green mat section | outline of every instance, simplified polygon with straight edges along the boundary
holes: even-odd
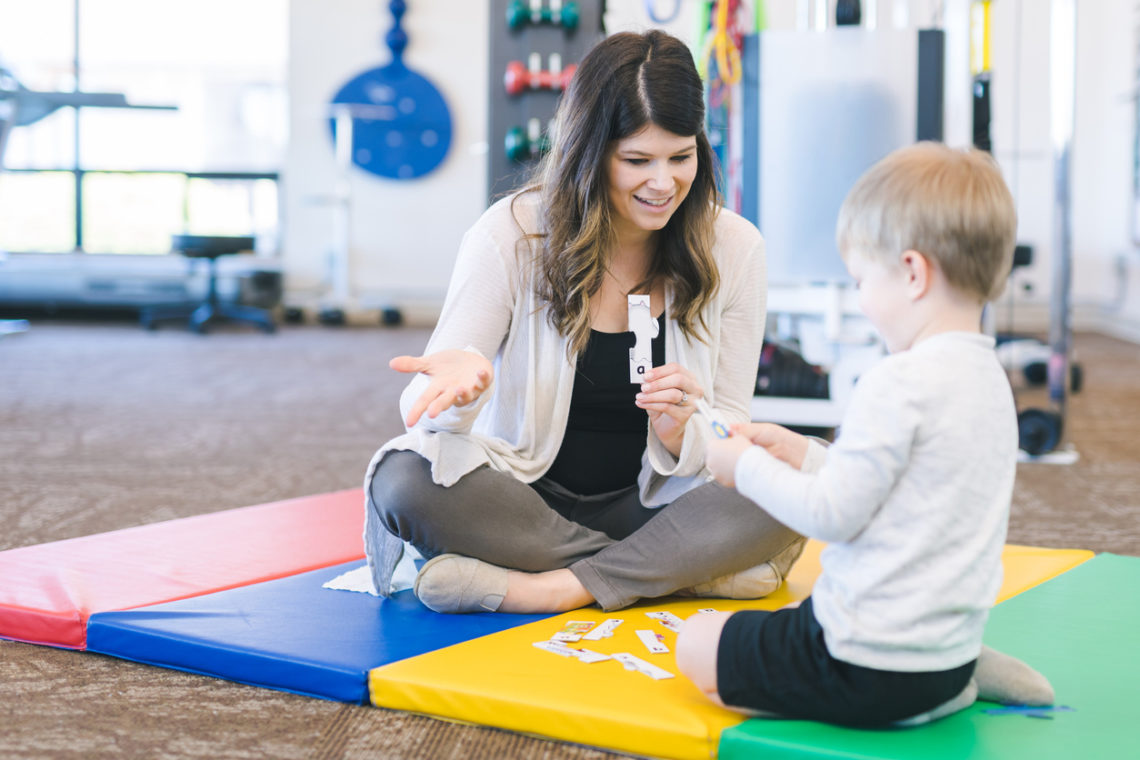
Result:
[[[1055,688],[1057,704],[1072,707],[1072,712],[1052,712],[1050,720],[1018,714],[989,715],[983,711],[1001,706],[980,701],[967,710],[927,726],[912,729],[856,730],[810,722],[753,719],[722,732],[719,748],[720,760],[806,758],[876,758],[918,760],[961,760],[965,758],[1015,758],[1073,760],[1137,757],[1140,709],[1140,558],[1101,554],[1062,574],[995,607],[987,624],[985,643],[1020,658],[1046,674]]]

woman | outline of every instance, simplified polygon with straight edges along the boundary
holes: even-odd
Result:
[[[802,539],[733,491],[712,482],[702,463],[711,425],[694,411],[694,401],[704,397],[726,422],[748,421],[765,317],[763,241],[753,225],[717,206],[713,155],[703,129],[703,91],[690,52],[680,41],[659,31],[609,36],[585,56],[559,106],[553,143],[534,184],[493,205],[464,237],[441,317],[423,356],[393,358],[390,367],[416,375],[400,399],[409,432],[382,447],[369,467],[365,544],[377,589],[386,593],[405,539],[429,559],[414,582],[416,595],[433,611],[557,612],[597,603],[607,611],[644,599],[673,593],[753,599],[775,590],[802,548]],[[653,365],[640,385],[630,382],[629,294],[647,294],[658,335],[652,341]]]

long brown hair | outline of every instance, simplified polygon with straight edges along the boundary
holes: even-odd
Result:
[[[650,123],[681,137],[696,136],[697,173],[687,196],[655,239],[657,249],[646,278],[633,289],[644,290],[661,278],[673,292],[672,316],[687,337],[704,341],[708,328],[702,312],[719,287],[719,275],[711,254],[716,214],[720,206],[715,177],[715,157],[704,131],[703,88],[689,49],[679,40],[656,29],[643,34],[619,33],[602,40],[583,58],[557,110],[551,148],[525,191],[542,193],[542,231],[529,237],[537,250],[536,291],[549,308],[549,319],[561,335],[569,336],[571,355],[582,352],[590,334],[590,299],[601,288],[609,254],[616,242],[608,197],[607,162],[616,141],[634,135]]]

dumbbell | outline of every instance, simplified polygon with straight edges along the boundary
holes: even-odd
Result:
[[[535,52],[530,54],[527,66],[520,61],[510,61],[507,65],[504,76],[504,84],[508,95],[517,95],[527,90],[547,89],[552,90],[562,90],[568,86],[576,68],[573,63],[563,70],[560,53],[551,53],[549,57],[549,70],[541,70],[541,55]]]
[[[560,25],[566,30],[570,31],[576,28],[579,20],[578,3],[573,1],[564,3],[560,0],[550,0],[549,7],[543,7],[543,0],[530,0],[529,4],[523,0],[510,0],[506,9],[506,16],[508,27],[513,30],[517,29],[528,23],[536,24],[545,23]]]
[[[521,162],[535,158],[549,150],[550,142],[548,133],[543,133],[541,123],[538,118],[531,118],[528,122],[525,130],[521,127],[512,127],[507,131],[504,141],[504,145],[507,158],[512,161]]]
[[[1021,411],[1017,416],[1019,436],[1019,448],[1032,456],[1038,456],[1049,453],[1057,447],[1061,440],[1063,429],[1063,418],[1059,412],[1041,409],[1032,408]]]

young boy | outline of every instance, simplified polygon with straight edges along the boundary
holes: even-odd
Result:
[[[1005,701],[1052,703],[1049,683],[1021,662],[982,648],[983,627],[1001,583],[1001,558],[1016,467],[1017,421],[1009,382],[994,353],[994,340],[980,331],[983,306],[998,294],[1010,270],[1016,224],[1014,202],[993,160],[977,150],[958,151],[936,143],[921,143],[894,152],[868,170],[847,196],[838,220],[837,244],[859,291],[860,305],[893,354],[859,377],[836,442],[828,448],[784,428],[765,423],[736,426],[732,437],[710,444],[706,466],[721,484],[736,488],[794,531],[829,542],[820,559],[822,571],[808,600],[783,610],[706,614],[690,617],[678,642],[678,666],[713,700],[736,708],[858,726],[921,721],[965,707],[979,694]]]

